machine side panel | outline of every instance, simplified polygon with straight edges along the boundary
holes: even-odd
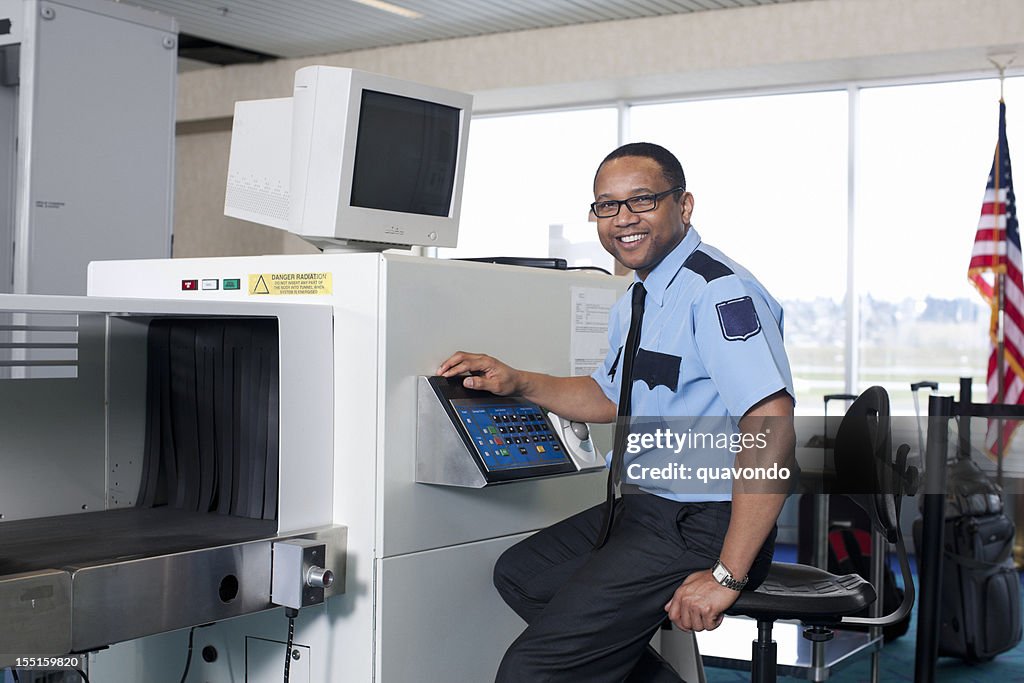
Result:
[[[625,279],[536,269],[389,256],[386,260],[386,333],[382,366],[386,410],[382,424],[383,449],[379,451],[383,508],[382,533],[385,557],[520,533],[544,527],[603,500],[604,477],[602,472],[509,483],[478,490],[416,483],[417,375],[432,374],[441,361],[457,350],[485,352],[518,367],[561,375],[569,374],[572,286],[583,286],[623,291]],[[607,439],[596,441],[598,447],[607,447]]]
[[[51,6],[52,14],[37,18],[31,90],[22,81],[22,130],[30,136],[19,182],[27,184],[28,197],[18,221],[29,226],[18,249],[28,249],[19,260],[27,270],[16,278],[19,293],[84,294],[87,263],[98,259],[159,257],[170,256],[176,61],[174,22],[169,19],[165,30],[63,4]],[[119,7],[110,2],[108,12]]]
[[[107,382],[107,400],[108,404],[106,433],[108,478],[107,487],[107,508],[130,507],[136,505],[142,477],[146,428],[147,338],[148,326],[152,318],[147,316],[129,317],[109,317],[108,358],[117,371],[108,373]]]
[[[18,85],[6,85],[3,81],[3,74],[0,72],[0,293],[9,293],[13,291],[13,252],[16,186],[17,134],[18,118],[17,114],[18,92]],[[12,59],[21,46],[10,46],[0,50],[0,68],[4,67],[5,60]],[[4,16],[0,9],[0,19]]]
[[[104,413],[106,318],[101,314],[83,314],[78,316],[77,378],[0,379],[0,495],[0,530],[5,521],[25,519],[103,509],[106,498]],[[24,314],[7,317],[25,321]]]
[[[524,538],[526,534],[381,560],[378,589],[380,629],[388,635],[383,641],[380,654],[380,681],[493,681],[498,665],[507,647],[525,627],[524,622],[501,601],[492,584],[490,569],[505,550]]]

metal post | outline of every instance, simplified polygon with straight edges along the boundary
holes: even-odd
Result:
[[[876,618],[884,615],[884,580],[885,568],[888,558],[888,544],[880,532],[872,530],[872,552],[870,574],[871,582],[876,591],[877,598],[869,609],[870,616]],[[870,639],[877,640],[871,659],[871,683],[880,683],[880,661],[883,633],[882,626],[870,626],[868,631]]]
[[[772,621],[757,621],[758,639],[752,642],[752,666],[751,677],[752,683],[775,683],[777,679],[777,644],[772,639]]]
[[[972,377],[960,377],[959,414],[962,416],[958,424],[959,442],[958,458],[969,458],[971,446],[971,429],[970,406],[972,402]]]
[[[946,476],[946,460],[948,445],[948,422],[953,413],[953,399],[948,396],[937,396],[933,394],[929,398],[928,436],[925,459],[922,543],[918,549],[919,605],[915,659],[915,683],[933,683],[938,647],[938,636],[941,616],[939,603],[942,571]]]

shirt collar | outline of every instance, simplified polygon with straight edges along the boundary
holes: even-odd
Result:
[[[655,303],[660,307],[663,303],[666,290],[680,270],[686,260],[696,249],[701,244],[701,239],[696,229],[691,224],[686,234],[679,244],[656,265],[643,282],[647,294],[646,299]],[[634,272],[634,282],[640,282],[639,278]]]

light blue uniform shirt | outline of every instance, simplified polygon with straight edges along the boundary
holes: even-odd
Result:
[[[783,309],[750,272],[702,240],[692,225],[681,243],[656,266],[643,283],[647,291],[639,348],[634,365],[631,414],[641,422],[656,423],[662,418],[666,426],[680,429],[688,421],[670,418],[723,417],[735,423],[755,404],[782,389],[795,396],[790,368],[783,343]],[[621,356],[630,324],[631,296],[629,291],[614,305],[609,318],[609,352],[604,364],[591,375],[609,399],[617,404],[620,390]],[[676,501],[731,500],[731,491],[695,491],[691,485],[684,494],[670,485],[647,484],[646,479],[641,488]],[[625,454],[624,466],[645,460],[645,454],[633,455]],[[717,463],[724,468],[732,465],[732,457]],[[646,456],[652,463],[665,461],[663,451],[659,461]],[[678,456],[680,463],[686,460],[685,451]]]

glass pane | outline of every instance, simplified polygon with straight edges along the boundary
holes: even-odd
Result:
[[[458,248],[438,250],[442,258],[481,256],[554,256],[567,258],[571,265],[597,265],[611,271],[612,259],[599,244],[593,224],[588,222],[589,205],[593,200],[592,183],[598,164],[617,144],[617,111],[613,108],[603,108],[474,119],[471,126]]]
[[[925,380],[938,381],[943,393],[958,395],[958,377],[973,377],[975,401],[986,399],[985,377],[990,346],[988,335],[988,308],[965,278],[997,137],[999,86],[996,79],[869,89],[862,90],[860,170],[856,210],[858,288],[861,305],[859,387],[881,384],[889,391],[894,412],[914,413],[910,383]],[[1024,140],[1024,78],[1007,80],[1008,136],[1013,153],[1015,140]]]
[[[695,197],[694,224],[706,242],[717,247],[752,271],[784,306],[786,341],[796,385],[798,414],[821,414],[823,394],[843,392],[845,320],[843,306],[845,287],[847,203],[847,94],[841,91],[639,106],[630,109],[631,140],[661,143],[680,158]]]

